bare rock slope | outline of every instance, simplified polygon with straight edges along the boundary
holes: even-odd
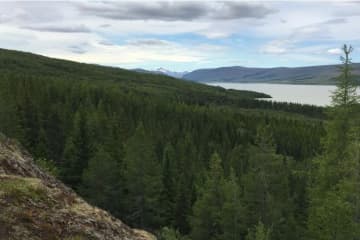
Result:
[[[113,240],[148,240],[155,239],[155,237],[144,231],[132,229],[105,211],[90,205],[80,198],[76,193],[56,179],[42,171],[35,165],[31,156],[17,144],[13,141],[8,139],[0,134],[0,240],[24,240],[22,239],[33,240],[44,239],[49,240],[56,239],[75,240],[90,239]]]

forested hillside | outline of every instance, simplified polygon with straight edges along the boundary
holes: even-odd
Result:
[[[231,91],[179,80],[160,75],[144,74],[113,68],[57,60],[26,53],[4,50],[0,50],[0,130],[9,136],[18,139],[36,158],[39,163],[52,169],[62,180],[90,202],[109,211],[130,225],[156,233],[160,239],[274,239],[309,239],[309,228],[314,237],[320,220],[314,219],[309,222],[309,213],[317,216],[317,200],[312,200],[316,190],[309,191],[308,186],[317,180],[310,174],[313,170],[313,159],[324,151],[320,141],[325,134],[325,110],[318,107],[266,102],[253,99],[266,95],[251,92]],[[330,144],[325,150],[333,149]]]

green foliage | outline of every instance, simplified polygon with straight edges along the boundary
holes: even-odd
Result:
[[[152,227],[157,226],[161,223],[162,211],[160,198],[163,187],[162,183],[160,163],[156,157],[155,150],[150,138],[146,135],[144,127],[141,123],[137,128],[133,136],[129,139],[125,145],[124,172],[124,176],[126,183],[128,195],[127,198],[128,219],[135,223],[138,227],[150,226]]]
[[[312,199],[313,206],[311,209],[309,221],[309,230],[311,234],[312,239],[317,239],[321,240],[330,239],[356,239],[357,236],[359,236],[359,226],[354,220],[352,216],[355,211],[354,207],[346,198],[344,190],[340,189],[336,191],[333,190],[323,194],[320,199]]]
[[[9,199],[12,201],[16,202],[21,201],[25,199],[32,199],[35,201],[46,200],[46,194],[45,189],[41,186],[39,182],[35,181],[33,180],[35,179],[21,179],[13,178],[15,179],[8,178],[10,179],[1,179],[0,184],[0,190],[1,194],[3,194]]]
[[[271,238],[270,239],[271,234],[271,230],[266,228],[264,224],[260,221],[255,227],[254,231],[250,231],[246,238],[246,240],[270,240]]]
[[[163,227],[158,235],[158,239],[161,240],[191,240],[186,237],[181,235],[178,231],[171,228],[165,227]]]
[[[312,239],[357,239],[360,234],[359,230],[360,224],[360,200],[359,196],[360,178],[359,170],[360,164],[359,151],[360,153],[359,136],[359,104],[355,86],[351,74],[351,67],[350,54],[353,48],[344,45],[343,49],[344,55],[342,59],[343,63],[338,81],[337,89],[333,95],[333,107],[329,113],[330,121],[326,126],[327,134],[323,140],[324,150],[323,154],[313,160],[312,180],[309,189],[309,196],[310,200],[308,224],[309,236]]]
[[[227,240],[232,240],[241,239],[242,234],[244,231],[244,211],[242,202],[241,198],[241,194],[238,180],[235,175],[234,171],[231,168],[231,172],[229,178],[225,183],[224,188],[224,200],[221,211],[220,224],[222,228],[222,234],[220,239]]]
[[[332,99],[332,103],[334,107],[344,107],[358,103],[358,97],[356,92],[357,86],[355,79],[352,75],[351,60],[350,55],[353,51],[353,47],[351,46],[344,45],[342,49],[344,54],[341,58],[342,63],[343,63],[340,69],[341,73],[337,80],[337,88],[333,94]]]
[[[191,219],[192,232],[191,235],[192,239],[200,239],[198,240],[207,239],[218,239],[221,233],[221,228],[220,223],[222,206],[224,201],[224,175],[223,170],[221,164],[221,160],[218,154],[214,153],[211,158],[209,170],[204,183],[199,187],[197,200],[194,204],[193,209],[193,216]]]
[[[72,132],[71,136],[69,136],[66,143],[64,147],[63,160],[64,158],[63,171],[63,179],[66,183],[75,188],[78,188],[81,182],[81,176],[88,163],[89,160],[92,153],[91,150],[89,132],[87,128],[87,123],[84,114],[80,112],[76,112],[73,123]]]
[[[82,177],[82,183],[80,191],[91,203],[116,213],[119,202],[115,200],[122,198],[121,191],[121,185],[118,178],[120,170],[120,166],[112,156],[107,152],[106,152],[102,146],[99,146],[93,156],[89,161],[88,167],[84,171]]]
[[[291,172],[293,165],[292,159],[276,154],[273,143],[269,127],[265,126],[259,128],[256,141],[258,146],[250,149],[249,158],[249,168],[246,174],[243,175],[242,180],[244,187],[243,199],[245,208],[245,220],[248,226],[254,226],[259,220],[268,226],[272,226],[273,236],[276,239],[288,239],[293,238],[296,233],[295,228],[294,211],[293,213],[294,203],[291,194],[290,186]]]
[[[54,161],[43,158],[37,158],[39,159],[35,159],[35,161],[36,165],[40,167],[42,170],[55,177],[58,177],[59,175],[59,170]]]
[[[178,170],[177,169],[176,155],[175,150],[171,144],[167,144],[164,149],[162,157],[162,181],[164,186],[162,196],[162,205],[164,212],[164,216],[167,223],[173,224],[175,219],[173,215],[175,208],[176,197],[177,189],[176,175]]]
[[[14,51],[0,50],[0,130],[12,138],[16,138],[38,159],[53,159],[54,165],[45,160],[39,164],[52,169],[56,166],[63,181],[77,191],[88,201],[106,209],[130,225],[156,231],[166,226],[170,228],[168,235],[181,238],[176,229],[183,235],[193,234],[202,239],[243,239],[261,219],[267,227],[272,226],[272,239],[293,239],[304,234],[304,225],[307,215],[307,193],[304,188],[308,181],[309,159],[321,151],[319,138],[324,134],[323,123],[323,108],[254,100],[265,95],[251,92],[230,90],[175,79],[160,75],[142,74],[120,69],[63,61]],[[299,179],[292,171],[303,171]],[[350,180],[346,186],[356,188]],[[355,139],[352,129],[348,135]],[[355,194],[348,197],[356,200]],[[219,153],[211,157],[214,152]]]

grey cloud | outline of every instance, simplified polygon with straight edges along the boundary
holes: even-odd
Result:
[[[36,26],[24,26],[21,28],[32,30],[44,32],[52,32],[71,33],[87,33],[91,32],[89,28],[88,29],[85,25],[69,26],[64,26],[58,25],[60,26],[54,25],[42,25],[38,26],[34,25]]]
[[[99,17],[120,20],[149,20],[172,21],[191,21],[197,19],[212,19],[229,20],[247,18],[262,18],[276,11],[261,4],[246,3],[240,2],[212,2],[208,3],[202,2],[171,2],[161,1],[159,2],[142,3],[138,2],[109,2],[95,3],[79,4],[78,8],[81,13],[89,15],[94,15]]]
[[[99,26],[99,27],[103,28],[107,28],[112,26],[109,24],[102,24],[100,25]]]
[[[104,3],[89,4],[85,4],[79,5],[80,11],[87,14],[105,18],[123,20],[150,20],[154,19],[166,21],[173,21],[186,19],[187,20],[191,20],[199,17],[205,14],[206,11],[201,4],[197,3],[163,2],[148,3],[132,2],[123,2],[119,3],[111,2],[102,2]]]
[[[221,11],[218,11],[214,12],[214,18],[217,19],[229,19],[250,18],[263,18],[268,15],[277,12],[276,10],[269,8],[264,5],[258,4],[252,4],[244,2],[225,2],[221,3],[223,4]]]
[[[115,45],[110,42],[103,40],[98,42],[100,45],[108,46],[112,46]]]
[[[335,18],[337,19],[332,19],[324,22],[321,24],[340,24],[345,23],[348,21],[344,18]]]
[[[130,45],[139,46],[165,46],[170,44],[166,41],[157,39],[142,39],[140,40],[136,40],[128,41],[129,46]]]
[[[292,34],[290,36],[291,39],[305,39],[309,38],[316,39],[329,39],[330,37],[330,29],[331,25],[334,25],[346,23],[348,21],[344,18],[334,18],[336,19],[332,19],[325,21],[316,23],[302,26],[294,29]]]
[[[88,45],[87,43],[82,43],[84,44],[76,45],[72,45],[67,48],[73,53],[79,54],[83,54],[89,51],[86,49]]]

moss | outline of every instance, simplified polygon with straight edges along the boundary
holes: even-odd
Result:
[[[31,178],[0,178],[0,196],[6,199],[17,200],[31,199],[34,201],[46,200],[47,198],[45,189],[40,182],[40,180]]]
[[[36,159],[35,162],[38,167],[45,172],[55,177],[59,177],[59,171],[54,162],[54,161],[43,158],[38,158],[40,159]]]

